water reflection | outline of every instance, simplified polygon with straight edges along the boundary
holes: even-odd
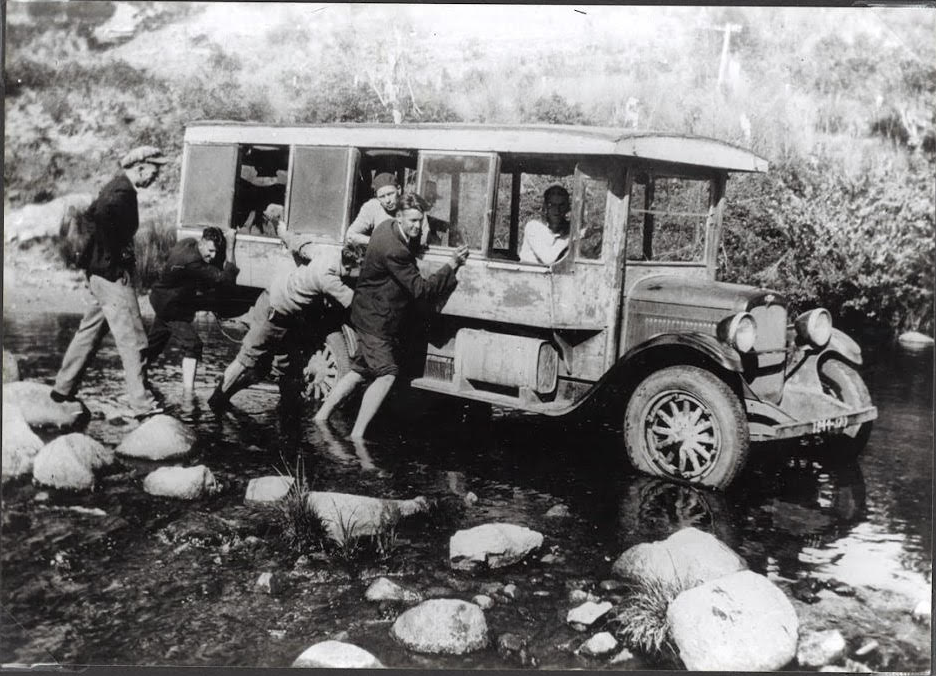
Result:
[[[607,575],[610,561],[632,544],[660,539],[688,525],[714,534],[744,557],[752,569],[785,580],[833,579],[855,586],[871,586],[910,594],[932,574],[932,352],[922,354],[877,350],[868,371],[868,383],[880,413],[867,450],[857,462],[838,462],[797,446],[756,446],[741,482],[723,494],[637,475],[626,463],[619,430],[602,428],[596,420],[558,421],[499,410],[480,418],[462,403],[400,393],[372,425],[373,441],[354,443],[346,438],[356,412],[353,402],[336,413],[330,425],[315,425],[306,411],[289,407],[275,391],[248,390],[237,395],[233,409],[218,416],[204,405],[214,379],[233,356],[237,348],[218,337],[207,340],[202,385],[193,400],[182,403],[177,354],[171,350],[151,378],[170,400],[179,402],[179,415],[200,434],[193,464],[206,463],[228,488],[222,495],[196,509],[230,517],[241,509],[244,489],[251,478],[301,467],[311,488],[399,498],[420,495],[462,503],[470,491],[478,502],[458,513],[457,522],[407,533],[405,563],[426,576],[446,576],[445,551],[451,530],[498,519],[540,529],[566,562],[550,573],[599,579]],[[113,578],[133,574],[128,567],[146,568],[150,562],[135,559],[137,550],[152,555],[153,535],[184,510],[140,495],[137,482],[114,480],[94,494],[77,498],[83,504],[131,519],[134,527],[121,534],[114,549],[126,558],[114,563]],[[80,317],[35,316],[5,320],[4,348],[28,356],[22,368],[25,376],[49,382]],[[121,389],[119,357],[108,339],[81,395],[93,398],[116,396]],[[260,624],[274,625],[281,612],[235,593],[243,573],[214,568],[203,576],[228,577],[230,603],[258,604],[247,612],[237,606],[236,615],[256,613]],[[109,444],[117,444],[126,431],[97,419],[89,424],[89,434]],[[33,508],[29,486],[4,491],[5,505],[28,514]],[[291,648],[257,648],[245,664],[282,664]],[[571,519],[560,522],[545,519],[546,510],[560,502],[569,507]],[[20,548],[23,561],[33,554],[25,541],[9,541],[4,532],[4,544]],[[28,608],[34,624],[50,621],[41,605]],[[149,468],[124,463],[135,480]],[[190,586],[206,582],[193,568]],[[352,604],[348,613],[367,613]],[[4,600],[12,598],[5,580]],[[70,612],[66,602],[55,611]]]

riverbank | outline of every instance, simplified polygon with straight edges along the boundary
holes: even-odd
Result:
[[[40,241],[22,248],[8,243],[4,249],[3,268],[3,312],[17,315],[28,313],[83,314],[91,298],[87,292],[84,272],[65,268],[51,241]],[[147,316],[153,314],[147,295],[140,295],[141,312]]]

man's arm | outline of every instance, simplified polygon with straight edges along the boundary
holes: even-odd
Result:
[[[368,200],[361,208],[357,216],[349,226],[345,236],[345,241],[351,243],[367,245],[376,223],[370,206],[372,202]]]
[[[353,290],[342,281],[339,270],[334,267],[336,266],[329,265],[323,273],[322,285],[323,291],[333,298],[345,308],[349,307],[353,298]]]
[[[312,243],[311,235],[291,232],[286,228],[286,224],[281,221],[277,225],[277,235],[290,252],[297,255],[306,260],[311,260],[312,256],[305,252],[303,248]]]
[[[468,248],[463,246],[453,252],[452,262],[445,265],[427,278],[423,278],[411,255],[403,249],[393,251],[388,254],[386,260],[386,266],[391,275],[417,300],[430,299],[452,290],[457,283],[455,272],[464,262],[468,255]]]

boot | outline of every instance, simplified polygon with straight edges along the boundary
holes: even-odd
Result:
[[[256,379],[251,371],[235,360],[228,366],[207,403],[213,409],[221,409],[227,406],[231,397],[236,393],[252,384]]]

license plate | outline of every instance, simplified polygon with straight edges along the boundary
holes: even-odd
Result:
[[[812,423],[813,427],[813,433],[817,434],[843,428],[847,426],[847,416],[841,416],[833,418],[829,418],[815,421]]]

